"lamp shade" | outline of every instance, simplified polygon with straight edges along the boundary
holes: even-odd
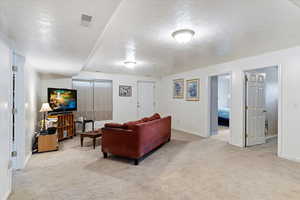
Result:
[[[52,111],[51,107],[50,107],[49,103],[43,103],[41,108],[40,111],[41,112],[47,112]]]

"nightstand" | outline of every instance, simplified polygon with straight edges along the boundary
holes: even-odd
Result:
[[[38,136],[38,152],[43,152],[54,151],[58,150],[59,146],[58,141],[58,137],[56,132],[55,134],[51,134],[41,135]]]

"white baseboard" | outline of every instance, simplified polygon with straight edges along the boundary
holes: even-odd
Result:
[[[270,139],[277,138],[277,135],[272,135],[274,136],[268,136],[267,135],[266,140]]]
[[[205,137],[196,132],[189,131],[176,128],[172,128],[172,130],[177,131],[178,131],[190,134],[195,135],[202,137]]]
[[[25,168],[32,155],[32,152],[30,152],[26,157],[24,163],[23,168]]]
[[[3,200],[7,200],[9,197],[11,192],[9,191],[7,191],[3,198]]]
[[[300,158],[298,157],[291,157],[283,154],[279,154],[281,155],[278,155],[278,157],[292,161],[297,162],[299,162],[300,164]]]

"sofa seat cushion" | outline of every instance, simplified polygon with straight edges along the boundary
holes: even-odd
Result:
[[[125,129],[128,127],[124,124],[114,123],[106,123],[105,126],[107,128],[120,128]]]

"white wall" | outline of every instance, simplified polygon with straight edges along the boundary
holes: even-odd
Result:
[[[9,170],[10,156],[11,147],[10,149],[11,133],[11,109],[11,81],[12,77],[11,72],[11,66],[12,54],[8,46],[0,36],[0,125],[1,129],[0,134],[0,149],[1,147],[0,156],[0,200],[5,200],[9,194],[11,189],[11,170]]]
[[[208,136],[208,118],[209,114],[208,89],[208,76],[213,75],[227,73],[232,73],[232,93],[231,102],[232,106],[231,113],[231,138],[230,143],[242,147],[244,143],[243,128],[244,115],[243,112],[244,103],[243,99],[244,89],[243,85],[244,81],[243,71],[261,67],[276,66],[282,66],[279,70],[282,75],[279,80],[282,84],[282,95],[279,101],[282,106],[279,110],[279,121],[283,121],[279,129],[279,151],[279,155],[286,158],[300,161],[300,145],[299,147],[300,135],[297,131],[299,127],[300,103],[300,93],[298,93],[300,82],[299,76],[300,72],[300,47],[296,47],[275,52],[268,53],[258,56],[246,58],[226,63],[206,67],[166,77],[161,80],[161,85],[159,105],[160,110],[165,114],[171,114],[173,117],[173,128],[178,129],[203,136]],[[172,99],[172,79],[184,78],[187,79],[200,78],[200,102],[188,102],[184,100]]]
[[[41,104],[40,101],[39,87],[40,83],[40,78],[38,72],[28,63],[26,63],[25,66],[25,92],[26,90],[25,99],[25,155],[26,155],[24,164],[24,168],[25,166],[32,153],[32,139],[34,134],[37,129],[38,123],[38,115]]]
[[[222,76],[218,76],[218,109],[230,108],[230,83],[231,85],[230,76],[228,75],[220,75]]]
[[[16,169],[20,169],[24,168],[27,155],[25,144],[26,143],[25,124],[25,96],[26,92],[25,87],[25,78],[24,74],[25,68],[25,57],[22,56],[18,54],[14,53],[13,56],[13,65],[18,67],[16,68],[18,68],[17,72],[15,72],[15,106],[17,110],[15,114],[15,140],[13,148],[13,151],[17,151],[17,157],[12,158],[13,160],[13,168]]]
[[[81,79],[99,79],[112,80],[113,82],[113,121],[120,122],[124,122],[137,119],[137,81],[152,81],[157,82],[158,80],[157,79],[140,76],[123,75],[115,74],[109,74],[89,72],[83,72],[78,75],[78,76],[72,78]],[[127,85],[132,86],[132,97],[119,97],[119,85]],[[157,99],[158,95],[158,90],[159,86],[160,85],[156,84],[156,94],[155,96]]]
[[[118,122],[124,122],[137,119],[137,81],[153,81],[157,82],[157,79],[150,78],[141,76],[137,76],[114,74],[109,74],[93,72],[82,72],[76,76],[72,77],[66,77],[51,75],[43,75],[41,82],[41,92],[42,96],[41,97],[43,103],[47,101],[47,87],[62,88],[72,88],[72,79],[83,79],[90,80],[94,79],[111,80],[113,81],[113,121]],[[132,86],[132,97],[119,97],[119,85],[128,85]],[[158,90],[156,90],[156,98],[158,95]]]
[[[21,169],[25,168],[26,164],[30,158],[32,153],[32,139],[37,126],[38,120],[38,112],[39,102],[38,98],[39,92],[39,76],[35,69],[26,62],[25,57],[14,53],[14,65],[18,67],[16,74],[16,93],[15,95],[17,112],[15,116],[15,141],[14,150],[18,151],[17,157],[14,158],[14,169]]]

